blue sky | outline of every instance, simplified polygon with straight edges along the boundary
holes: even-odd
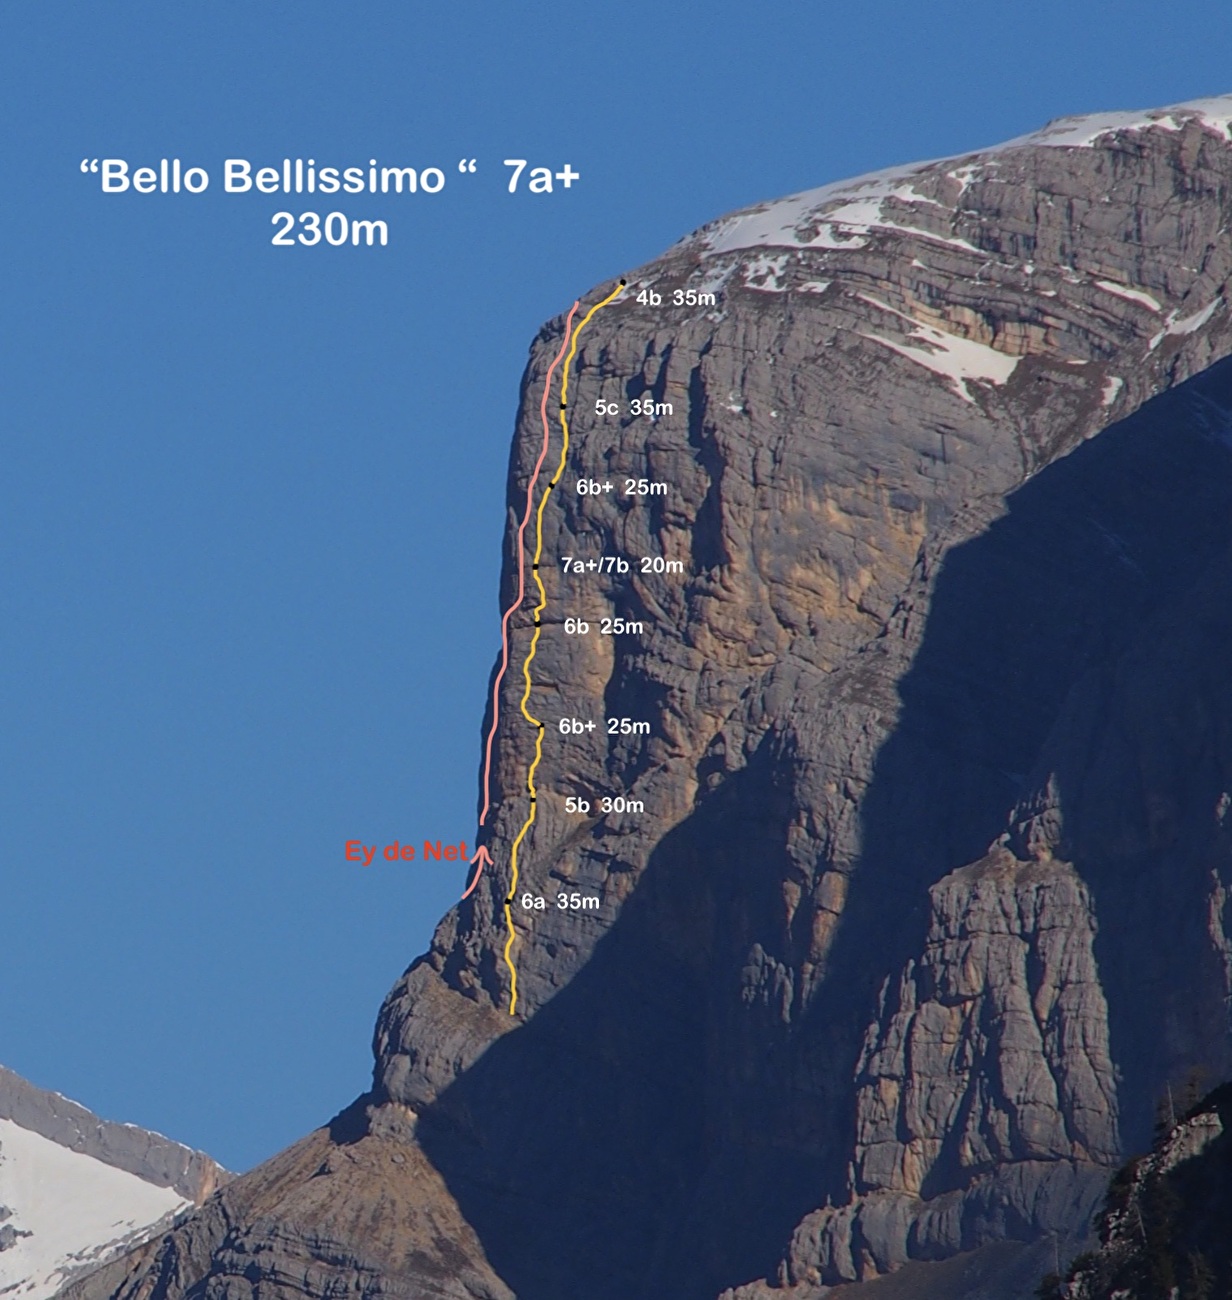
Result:
[[[462,869],[442,863],[359,868],[343,859],[345,839],[473,839],[483,697],[498,642],[497,569],[509,440],[526,349],[538,326],[585,290],[653,256],[689,230],[733,207],[901,161],[960,152],[1029,131],[1064,113],[1149,106],[1232,91],[1232,8],[1196,0],[956,2],[602,4],[277,0],[110,0],[105,6],[10,0],[0,9],[2,365],[0,369],[0,1061],[113,1117],[155,1128],[245,1169],[327,1118],[368,1085],[371,1028],[380,1000],[461,890]],[[390,221],[386,249],[273,249],[269,216],[301,198],[221,194],[222,159],[299,157],[339,166],[381,161],[455,168],[440,196],[352,198],[328,206]],[[96,156],[205,165],[214,179],[206,195],[103,196],[79,162]],[[506,195],[499,161],[509,156],[582,174],[568,193]],[[480,170],[461,179],[456,160],[472,157]]]

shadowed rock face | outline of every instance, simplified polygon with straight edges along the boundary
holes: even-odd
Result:
[[[1170,1100],[1161,1109],[1159,1131],[1151,1151],[1125,1164],[1112,1179],[1099,1220],[1099,1248],[1076,1259],[1063,1285],[1054,1286],[1050,1293],[1058,1300],[1101,1300],[1165,1294],[1212,1296],[1226,1295],[1232,1282],[1232,1255],[1226,1226],[1232,1202],[1232,1141],[1228,1138],[1232,1117],[1232,1085],[1224,1084],[1177,1119]]]
[[[489,845],[496,863],[389,995],[377,1022],[374,1092],[348,1118],[230,1186],[158,1248],[75,1289],[75,1298],[325,1294],[326,1279],[378,1294],[609,1300],[795,1296],[901,1269],[896,1294],[925,1296],[939,1261],[968,1250],[1010,1286],[1050,1265],[1029,1242],[1081,1240],[1111,1165],[1144,1140],[1156,1092],[1193,1065],[1227,1075],[1232,917],[1226,903],[1232,736],[1226,645],[1232,628],[1232,334],[1227,304],[1232,144],[1219,120],[1183,112],[1076,144],[1077,130],[802,197],[714,223],[632,277],[629,292],[588,326],[573,375],[570,469],[545,510],[545,555],[680,558],[685,574],[569,577],[545,563],[548,608],[535,669],[537,712],[549,721],[520,889],[549,899],[546,913],[515,912],[519,1014],[509,1017],[503,905],[535,732],[516,721],[516,674],[503,687]],[[563,325],[554,321],[532,348],[511,462],[502,604],[517,586],[513,536],[540,441],[538,395]],[[651,735],[561,737],[558,716],[648,718]],[[568,794],[639,799],[646,811],[583,819],[564,812]],[[640,636],[567,636],[564,617],[642,621]],[[594,400],[671,403],[660,419],[596,417]],[[669,483],[664,497],[624,498],[626,476]],[[563,889],[599,898],[598,911],[556,911]],[[527,609],[514,619],[514,664],[530,636]],[[673,306],[674,290],[716,294],[715,304]],[[616,482],[610,494],[577,495],[576,478]]]

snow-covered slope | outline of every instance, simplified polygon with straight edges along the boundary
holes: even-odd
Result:
[[[119,1251],[145,1240],[173,1221],[180,1212],[203,1201],[230,1177],[209,1156],[137,1126],[108,1122],[61,1094],[42,1089],[0,1066],[0,1300],[42,1300],[55,1294],[69,1277],[101,1265]]]
[[[975,251],[968,241],[922,226],[918,218],[946,205],[917,188],[917,181],[940,173],[966,190],[973,178],[996,168],[1005,155],[1034,147],[1091,149],[1113,136],[1156,130],[1176,133],[1194,122],[1226,143],[1232,134],[1232,95],[1197,100],[1152,110],[1090,114],[1056,119],[1040,131],[967,154],[887,168],[851,179],[834,182],[771,202],[758,204],[710,223],[681,242],[707,259],[756,247],[853,250],[865,246],[870,235],[881,229],[914,234],[934,243]],[[773,283],[756,287],[776,288]]]
[[[152,1185],[139,1177],[62,1146],[9,1120],[0,1120],[0,1295],[7,1300],[45,1300],[53,1295],[74,1271],[103,1262],[119,1249],[134,1243],[193,1203],[173,1189]]]

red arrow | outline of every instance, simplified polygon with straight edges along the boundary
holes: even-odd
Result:
[[[492,860],[485,846],[480,846],[475,856],[470,860],[472,866],[478,863],[478,868],[471,883],[462,896],[463,900],[469,896],[475,889],[482,875],[484,866],[491,864]]]

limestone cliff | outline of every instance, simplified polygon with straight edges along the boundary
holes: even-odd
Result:
[[[924,1296],[947,1256],[1001,1252],[981,1294],[1005,1294],[1044,1270],[1037,1243],[1079,1242],[1120,1153],[1145,1141],[1154,1096],[1191,1066],[1232,1074],[1228,811],[1232,796],[1232,686],[1224,669],[1232,616],[1232,368],[1231,101],[1066,123],[983,154],[904,168],[741,212],[704,228],[640,271],[584,333],[570,386],[573,440],[565,478],[545,510],[547,612],[536,665],[536,705],[549,724],[519,892],[598,898],[597,910],[514,911],[520,1002],[510,1017],[503,906],[536,733],[517,718],[518,676],[504,679],[488,841],[495,863],[389,995],[376,1024],[374,1090],[334,1124],[224,1190],[164,1243],[76,1288],[73,1299],[324,1295],[341,1285],[376,1294],[533,1300],[814,1296],[896,1271],[898,1294]],[[502,609],[515,590],[517,521],[540,445],[539,399],[564,323],[555,320],[532,347],[510,467]],[[562,574],[563,555],[679,559],[682,572]],[[561,735],[558,717],[647,719],[650,733]],[[576,480],[665,482],[665,495],[578,494]],[[633,798],[642,811],[598,815],[600,795]],[[597,635],[608,616],[643,624],[638,635]],[[531,633],[527,606],[513,620],[515,656]],[[588,817],[566,811],[569,795],[592,800]],[[591,636],[567,634],[566,617],[590,622]],[[637,398],[653,400],[655,417],[628,414]]]

